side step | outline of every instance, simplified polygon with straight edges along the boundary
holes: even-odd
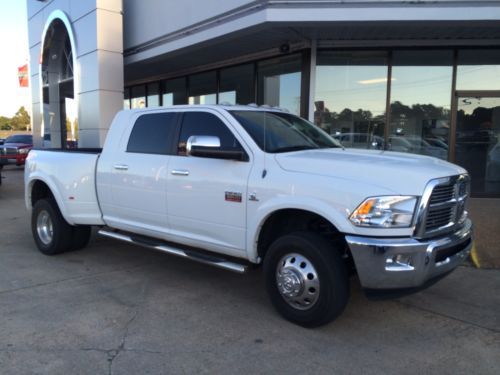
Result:
[[[102,229],[97,232],[103,236],[150,248],[181,257],[187,258],[195,261],[231,271],[238,273],[244,273],[248,270],[248,266],[239,263],[228,261],[225,259],[213,256],[200,252],[196,252],[195,250],[178,248],[156,240],[138,236],[137,237],[108,230]]]

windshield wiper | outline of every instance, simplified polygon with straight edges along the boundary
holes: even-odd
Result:
[[[318,149],[318,147],[317,146],[303,145],[297,145],[293,146],[290,146],[278,148],[268,152],[277,153],[288,152],[305,150],[314,149]]]

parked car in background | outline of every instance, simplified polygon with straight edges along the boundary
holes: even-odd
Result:
[[[432,146],[437,147],[444,148],[442,149],[448,150],[448,144],[441,138],[425,138],[425,141]]]
[[[441,145],[442,144],[436,145],[432,144],[418,136],[390,136],[389,139],[389,150],[399,152],[404,152],[432,156],[443,160],[447,159],[448,150]]]
[[[487,158],[486,176],[486,180],[487,184],[500,184],[500,140],[489,152]]]
[[[14,164],[19,166],[24,165],[27,156],[29,152],[33,147],[33,139],[32,135],[26,134],[17,134],[8,137],[0,148],[0,168],[7,164]]]
[[[332,135],[332,137],[340,142],[344,147],[351,148],[379,149],[384,149],[384,140],[382,137],[367,133],[342,133],[338,134]]]
[[[431,156],[445,160],[447,159],[447,155],[448,153],[447,149],[443,148],[441,145],[437,146],[430,144],[429,142],[418,136],[407,136],[406,138],[417,150],[418,148],[420,154],[425,155]]]

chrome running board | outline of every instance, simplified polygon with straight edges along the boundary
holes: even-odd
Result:
[[[162,242],[161,241],[140,236],[135,237],[130,235],[103,229],[102,229],[97,232],[103,236],[150,248],[170,254],[185,258],[205,264],[211,265],[223,269],[238,273],[244,273],[248,270],[248,266],[238,263],[229,261],[225,259],[192,250],[177,248]]]

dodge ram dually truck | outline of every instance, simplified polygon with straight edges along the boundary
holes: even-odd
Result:
[[[465,207],[469,191],[469,175],[460,167],[432,157],[377,150],[346,149],[318,127],[285,111],[264,107],[215,105],[211,106],[179,106],[120,111],[114,119],[102,150],[31,150],[25,169],[25,199],[32,216],[32,232],[38,249],[48,256],[88,245],[92,225],[98,227],[99,234],[242,273],[251,265],[262,265],[268,293],[277,311],[292,322],[308,327],[326,324],[341,314],[348,300],[350,277],[356,273],[363,288],[369,290],[397,290],[424,287],[456,268],[469,254],[472,244],[472,226]]]

